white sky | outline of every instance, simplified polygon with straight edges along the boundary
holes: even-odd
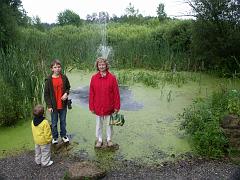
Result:
[[[134,6],[135,10],[138,9],[140,13],[146,16],[150,15],[153,16],[157,16],[156,10],[159,4],[162,3],[165,5],[165,11],[169,17],[185,15],[190,14],[191,8],[182,0],[22,0],[23,7],[27,12],[28,16],[32,17],[35,16],[39,16],[42,22],[52,23],[56,22],[58,13],[62,12],[67,9],[71,10],[79,15],[81,19],[86,19],[87,14],[92,15],[93,12],[107,11],[111,17],[114,13],[119,17],[125,13],[125,9],[130,3]]]

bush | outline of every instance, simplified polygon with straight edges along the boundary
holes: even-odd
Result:
[[[19,119],[23,118],[23,114],[22,107],[18,100],[18,96],[17,91],[6,84],[0,79],[0,90],[1,92],[0,97],[1,101],[0,106],[0,126],[9,126],[15,124]]]
[[[240,92],[235,90],[233,90],[229,92],[228,95],[228,103],[227,108],[230,114],[234,114],[240,116]]]
[[[228,141],[223,132],[220,126],[220,121],[224,115],[229,114],[234,114],[240,116],[240,91],[232,90],[230,91],[224,91],[215,93],[210,97],[206,99],[198,99],[194,101],[192,105],[188,108],[184,109],[184,113],[179,116],[184,119],[183,123],[181,124],[181,128],[185,130],[188,135],[190,135],[191,141],[196,152],[201,155],[211,157],[215,157],[215,158],[224,156],[228,151],[229,146]]]

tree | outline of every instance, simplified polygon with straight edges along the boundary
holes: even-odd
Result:
[[[238,0],[192,0],[188,0],[188,3],[193,9],[196,14],[196,18],[199,19],[208,20],[216,22],[221,20],[225,20],[232,21],[236,23],[240,21],[240,1]]]
[[[161,2],[157,8],[157,13],[159,21],[163,21],[164,20],[167,18],[167,14],[165,13],[165,9],[164,11],[165,5],[162,3]]]
[[[135,16],[135,17],[139,14],[139,10],[134,8],[134,7],[130,2],[129,5],[125,10],[126,14],[128,17],[131,16]]]
[[[43,31],[45,30],[45,28],[42,22],[41,21],[40,17],[38,16],[34,16],[36,17],[33,17],[32,23],[34,27],[36,27],[38,30]]]
[[[68,10],[66,10],[63,12],[59,13],[58,18],[57,16],[58,20],[57,20],[59,25],[63,26],[64,25],[72,25],[79,26],[83,23],[82,22],[79,15],[72,11],[67,9]]]
[[[240,53],[239,49],[240,45],[240,13],[239,0],[193,0],[188,2],[193,9],[195,13],[196,20],[193,26],[192,38],[193,40],[192,46],[193,51],[194,59],[198,59],[200,64],[202,60],[206,64],[208,69],[215,69],[231,75],[235,71],[240,71]]]
[[[21,0],[1,0],[0,3],[0,48],[4,48],[10,44],[14,43],[18,35],[18,26],[22,26],[27,24],[27,18],[26,13],[22,7],[21,2]]]

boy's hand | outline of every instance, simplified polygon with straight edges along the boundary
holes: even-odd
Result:
[[[64,94],[61,98],[63,101],[67,99],[68,97],[67,93],[64,93]]]
[[[48,110],[50,113],[53,112],[53,108],[48,108]]]

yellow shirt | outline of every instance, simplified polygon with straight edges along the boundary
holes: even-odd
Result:
[[[38,126],[34,126],[33,122],[33,120],[31,124],[32,128],[32,131],[33,137],[35,144],[42,145],[48,144],[50,143],[52,139],[51,130],[50,126],[47,120],[45,118]]]

